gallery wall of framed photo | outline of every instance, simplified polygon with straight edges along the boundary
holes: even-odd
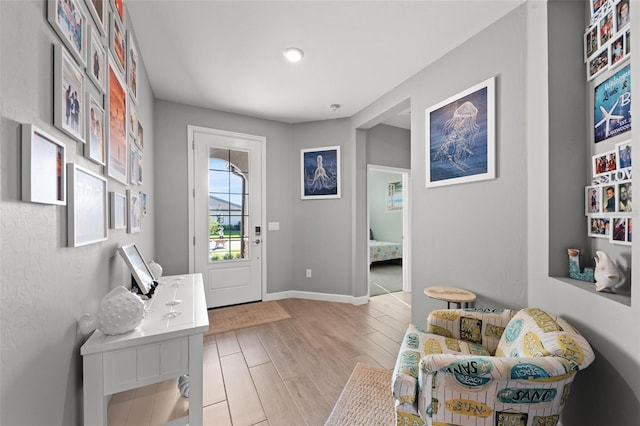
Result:
[[[605,241],[613,245],[632,246],[632,152],[631,129],[631,82],[630,43],[631,30],[629,16],[630,0],[589,0],[590,18],[584,34],[584,59],[586,66],[591,115],[590,145],[591,161],[588,172],[591,183],[584,188],[585,214],[587,218],[587,233],[596,249],[613,250],[612,246],[604,247],[600,242]]]
[[[54,58],[52,69],[54,99],[52,123],[65,137],[57,139],[30,123],[22,123],[22,148],[23,154],[22,183],[23,201],[67,206],[68,246],[74,247],[106,240],[108,236],[108,230],[131,233],[141,230],[147,194],[143,192],[143,125],[137,116],[139,53],[134,34],[127,30],[125,0],[47,0],[47,20],[57,37],[52,47]],[[84,152],[67,164],[67,152]]]

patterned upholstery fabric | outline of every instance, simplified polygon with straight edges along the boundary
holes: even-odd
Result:
[[[568,322],[538,309],[532,308],[519,311],[463,309],[433,311],[428,317],[426,331],[411,325],[406,332],[394,370],[392,389],[396,402],[397,424],[411,426],[433,425],[438,426],[472,425],[479,426],[556,426],[577,370],[587,367],[594,359],[593,351],[584,338]]]

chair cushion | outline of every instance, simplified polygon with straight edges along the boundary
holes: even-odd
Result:
[[[594,360],[594,354],[590,346],[581,334],[567,322],[561,318],[550,314],[538,308],[527,308],[519,311],[507,325],[498,345],[495,355],[501,357],[533,357],[556,356],[566,359],[574,366],[576,370],[585,368]]]

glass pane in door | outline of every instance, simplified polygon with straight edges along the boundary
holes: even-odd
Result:
[[[249,159],[248,152],[244,151],[214,148],[209,148],[209,261],[229,261],[249,258],[248,209],[247,203],[249,191],[248,185]]]

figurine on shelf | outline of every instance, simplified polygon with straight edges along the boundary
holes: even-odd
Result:
[[[102,300],[100,304],[97,316],[97,328],[107,335],[113,335],[125,333],[133,330],[140,325],[145,315],[145,302],[137,295],[132,293],[123,286],[118,286],[107,294]]]
[[[620,272],[616,265],[604,251],[596,251],[596,255],[594,259],[596,263],[596,267],[594,273],[594,277],[596,281],[596,289],[598,292],[603,291],[607,291],[612,292],[614,287],[620,282]]]
[[[154,279],[157,280],[162,276],[163,270],[162,266],[154,261],[152,261],[152,262],[148,264],[148,267],[153,276]]]
[[[594,282],[594,267],[585,267],[583,271],[581,271],[580,262],[581,249],[568,249],[569,263],[569,277],[573,279],[590,282]]]

